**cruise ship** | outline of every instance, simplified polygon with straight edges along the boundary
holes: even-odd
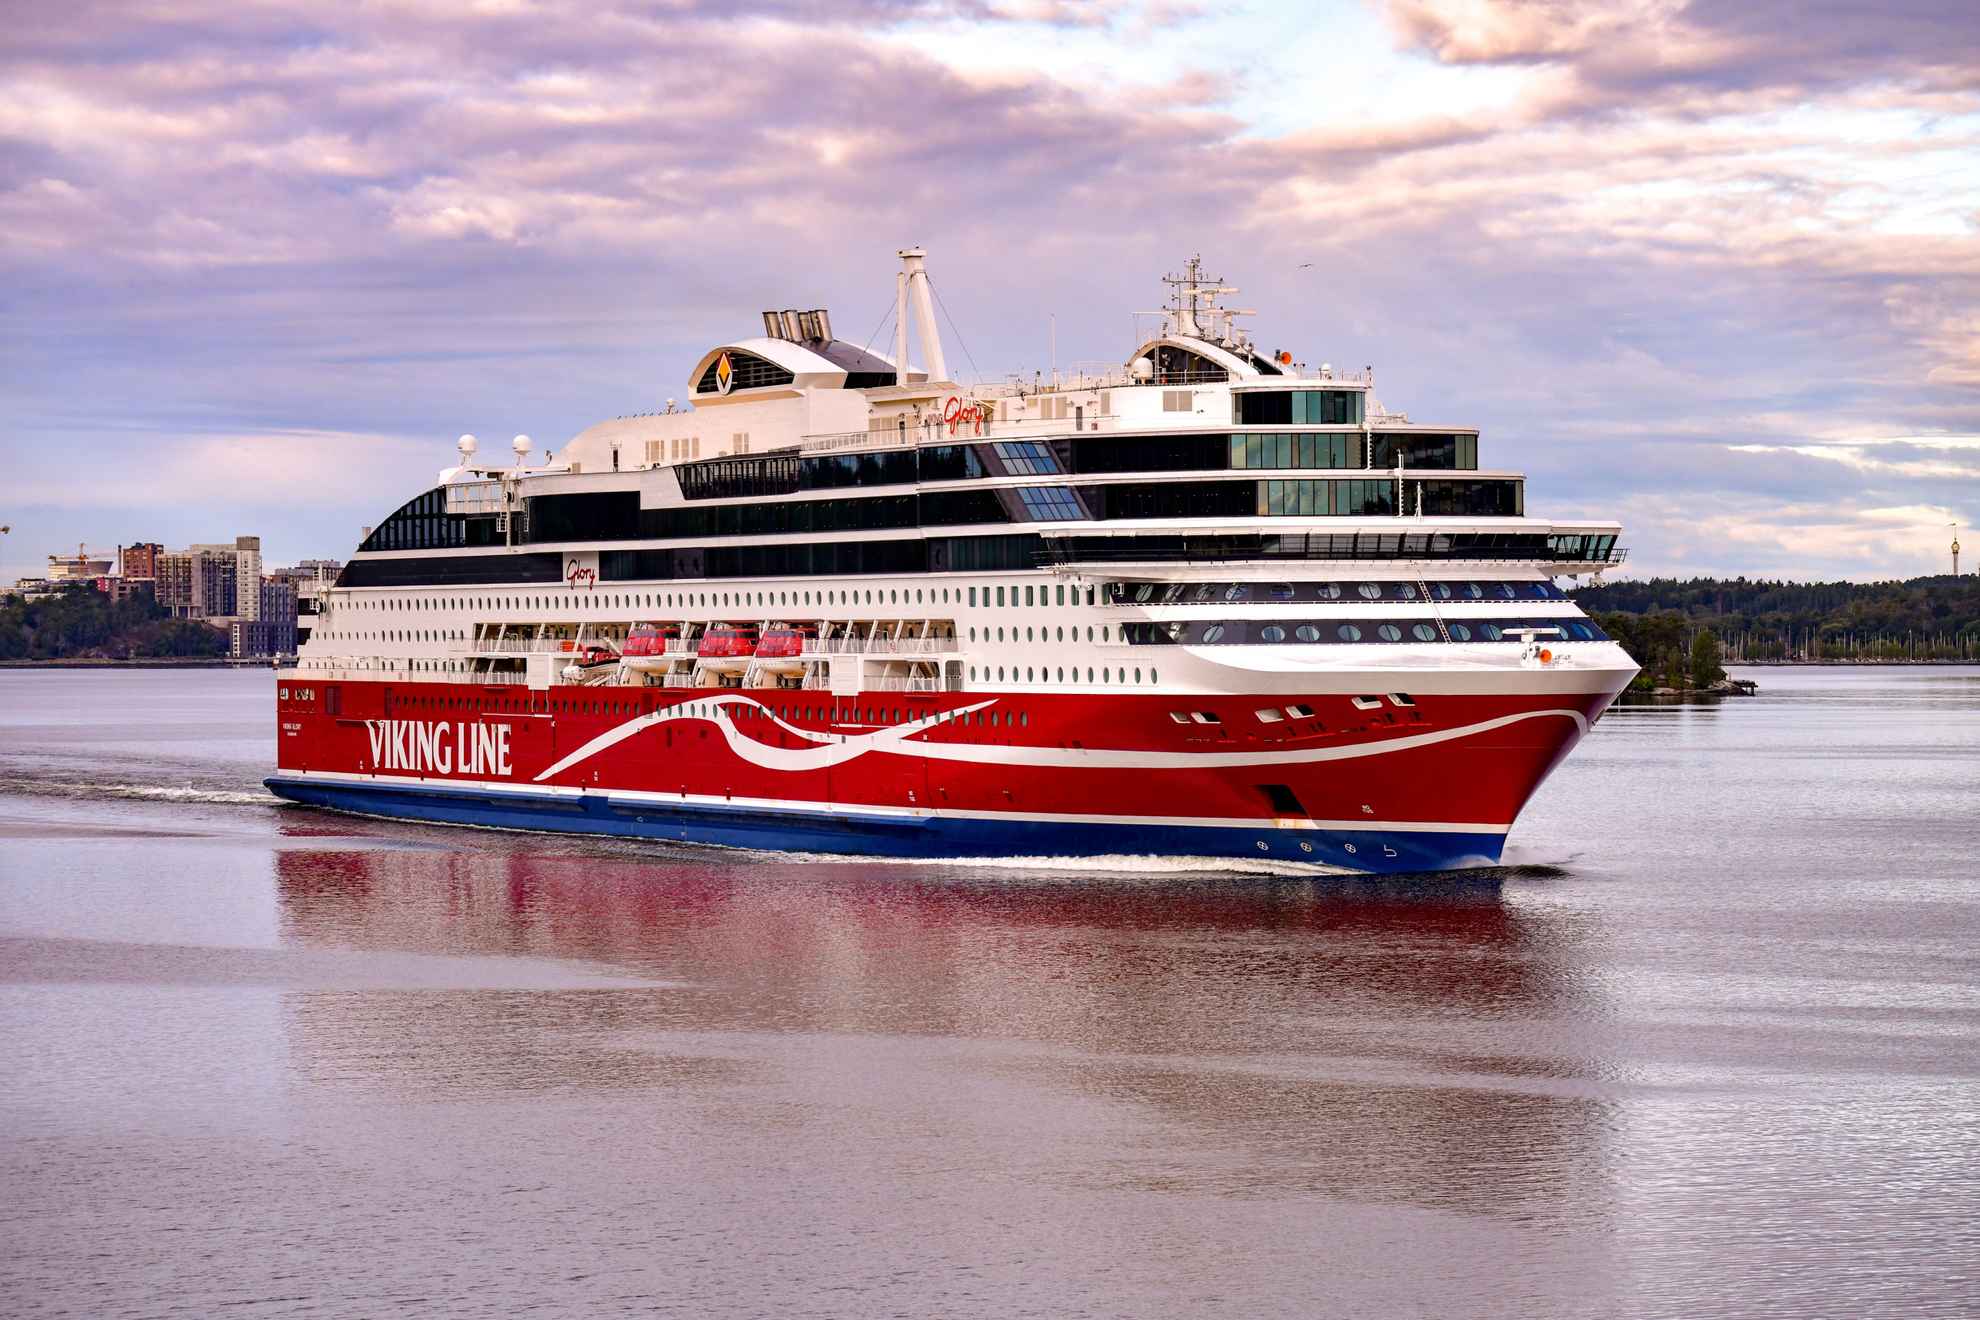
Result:
[[[826,310],[763,312],[762,333],[713,346],[692,365],[684,403],[597,423],[552,454],[521,437],[492,457],[463,435],[457,463],[371,529],[341,572],[292,668],[277,672],[279,796],[310,805],[422,821],[833,854],[936,858],[1100,856],[1264,859],[1364,872],[1411,872],[1495,864],[1522,808],[1637,670],[1559,585],[1622,561],[1618,523],[1529,517],[1522,473],[1481,466],[1477,428],[1418,422],[1376,400],[1372,370],[1344,370],[1254,343],[1224,285],[1191,259],[1126,363],[971,385],[950,375],[923,250],[899,252],[890,355],[834,337]]]

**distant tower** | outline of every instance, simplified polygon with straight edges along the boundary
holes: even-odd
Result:
[[[1958,562],[1960,547],[1957,535],[1957,524],[1952,524],[1954,535],[1951,545],[1952,565],[1952,573],[1955,578],[1959,575]]]

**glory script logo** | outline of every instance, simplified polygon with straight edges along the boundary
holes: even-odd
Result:
[[[976,403],[964,404],[957,396],[950,396],[944,405],[943,420],[947,425],[951,435],[955,434],[960,426],[974,425],[974,434],[982,435],[986,412],[983,405]]]
[[[446,775],[453,774],[507,777],[512,774],[510,755],[511,727],[505,724],[477,724],[442,721],[366,720],[373,770]]]
[[[567,562],[565,578],[568,586],[592,588],[597,585],[598,574],[596,569],[584,566],[576,558]]]

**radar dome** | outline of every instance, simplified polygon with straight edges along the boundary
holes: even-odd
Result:
[[[527,455],[533,443],[527,435],[518,434],[512,441],[512,448],[519,464]]]
[[[1147,382],[1153,378],[1155,369],[1152,361],[1146,356],[1139,356],[1133,360],[1129,367],[1129,373],[1132,379],[1138,382]]]
[[[477,438],[471,434],[462,434],[457,441],[457,448],[464,459],[471,457],[477,451]]]

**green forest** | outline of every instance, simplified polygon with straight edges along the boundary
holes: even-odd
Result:
[[[0,597],[0,660],[103,658],[214,657],[228,652],[228,636],[198,621],[171,618],[168,611],[143,594],[113,604],[107,596],[86,586],[31,600],[18,595]]]
[[[1728,661],[1980,661],[1980,576],[1938,576],[1876,583],[1793,583],[1769,580],[1656,578],[1581,588],[1573,593],[1575,600],[1649,670],[1665,671],[1678,656],[1687,667],[1697,636],[1709,632]]]

